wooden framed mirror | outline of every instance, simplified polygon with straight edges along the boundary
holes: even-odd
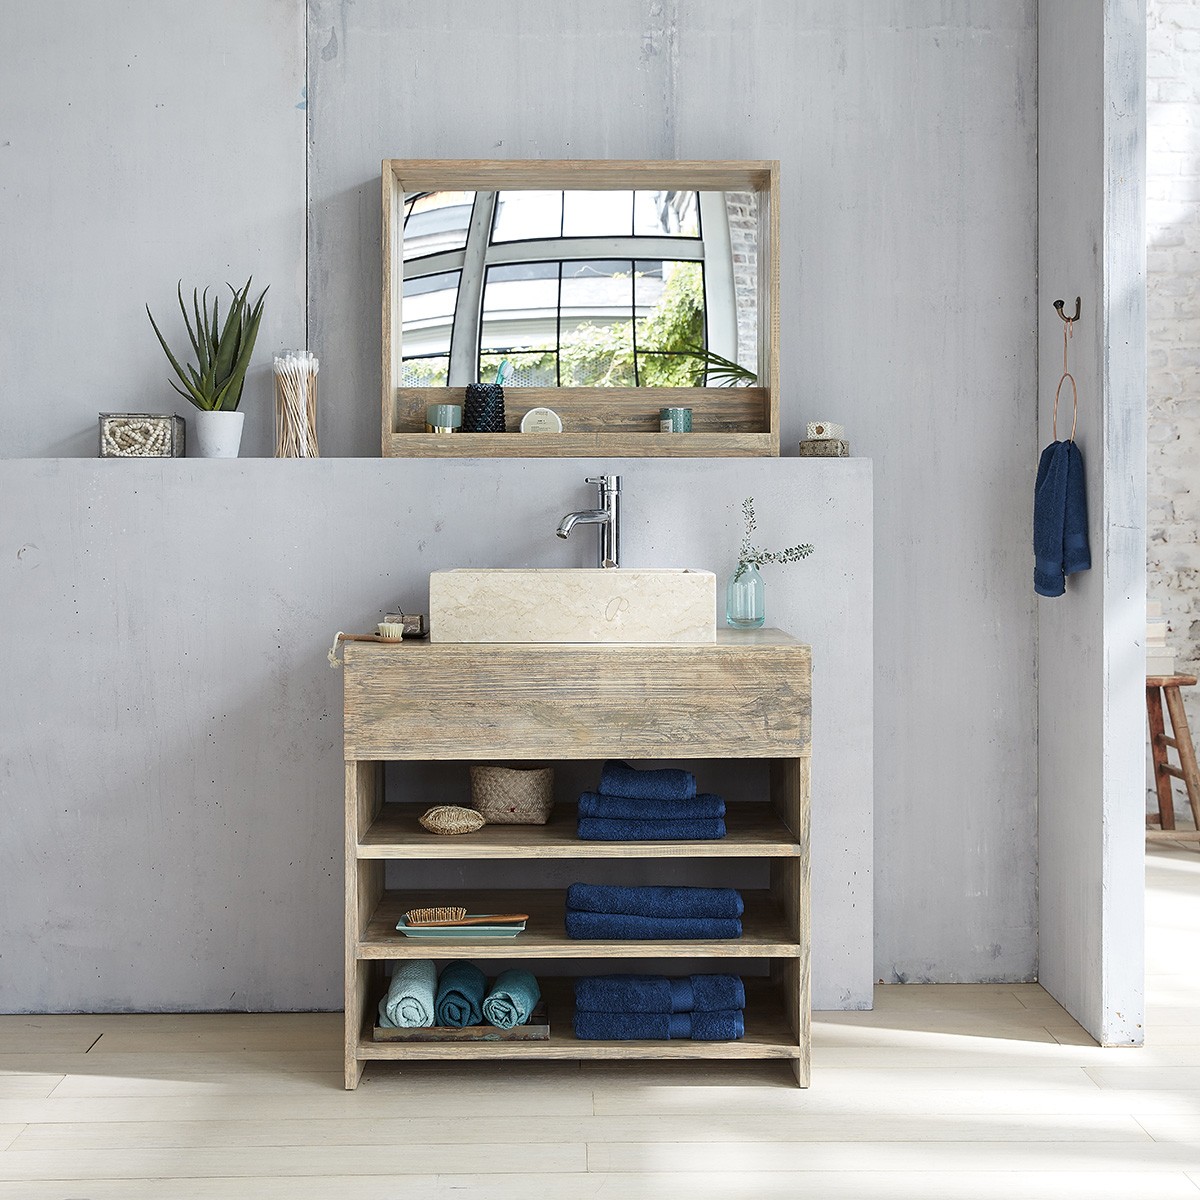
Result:
[[[388,456],[770,456],[779,454],[778,318],[778,162],[506,161],[385,160],[382,165],[383,241],[383,455]],[[504,385],[506,433],[426,433],[427,406],[462,403],[468,384],[497,382]],[[545,406],[562,420],[563,432],[518,433],[525,412]],[[667,406],[692,409],[692,433],[662,433],[658,413]]]

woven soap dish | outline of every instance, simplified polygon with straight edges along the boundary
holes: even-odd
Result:
[[[477,831],[486,824],[486,820],[479,812],[466,807],[450,805],[443,805],[430,808],[419,819],[419,823],[429,832],[440,835],[458,835]]]

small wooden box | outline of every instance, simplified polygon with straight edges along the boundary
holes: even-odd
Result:
[[[99,418],[99,457],[183,457],[185,453],[185,422],[183,418],[172,414],[119,413],[100,413]]]
[[[799,448],[798,452],[800,457],[849,457],[850,449],[848,440],[820,438],[821,439],[807,439],[799,441]]]

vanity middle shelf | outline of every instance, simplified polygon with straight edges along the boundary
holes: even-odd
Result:
[[[612,939],[572,939],[564,929],[565,891],[558,889],[455,890],[454,898],[471,912],[524,912],[530,916],[526,931],[512,939],[429,940],[406,937],[395,929],[398,919],[409,909],[439,905],[445,901],[446,891],[387,890],[382,894],[355,949],[358,960],[444,958],[506,959],[665,958],[801,958],[805,945],[789,927],[786,915],[768,891],[742,891],[745,907],[742,938],[651,941]]]
[[[730,803],[726,811],[727,837],[717,840],[639,842],[581,841],[576,834],[576,809],[574,804],[557,804],[546,825],[489,825],[469,835],[441,836],[426,832],[417,821],[427,804],[385,804],[358,843],[358,859],[497,859],[535,857],[564,859],[733,858],[792,858],[801,856],[802,848],[769,802]]]

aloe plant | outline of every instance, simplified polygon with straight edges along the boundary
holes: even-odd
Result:
[[[184,368],[168,346],[148,306],[147,313],[155,333],[183,387],[171,380],[171,387],[202,410],[235,411],[238,407],[261,320],[266,288],[252,307],[248,299],[252,278],[239,290],[228,284],[233,297],[223,325],[220,320],[219,297],[214,296],[210,313],[208,303],[208,289],[193,292],[193,310],[190,314],[183,300],[181,282],[177,285],[177,295],[196,361]]]

